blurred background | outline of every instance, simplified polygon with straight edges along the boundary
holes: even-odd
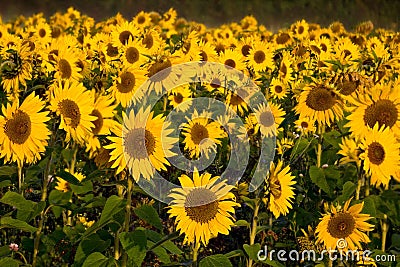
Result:
[[[314,22],[326,26],[337,20],[341,21],[348,30],[353,29],[358,23],[370,20],[377,27],[398,30],[400,15],[400,0],[338,0],[334,1],[318,0],[284,0],[280,1],[266,0],[181,0],[159,1],[153,0],[75,0],[65,1],[43,0],[0,0],[0,14],[4,20],[12,19],[21,14],[27,16],[40,12],[48,16],[57,11],[64,11],[71,6],[88,15],[93,17],[98,21],[114,15],[119,12],[129,19],[142,10],[147,11],[156,11],[162,13],[173,7],[178,11],[178,16],[206,24],[209,27],[231,22],[238,21],[245,16],[251,14],[255,16],[258,21],[272,31],[285,27],[303,18],[308,22]]]

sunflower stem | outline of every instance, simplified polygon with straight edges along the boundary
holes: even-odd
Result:
[[[250,246],[254,244],[257,231],[258,218],[258,214],[260,205],[260,200],[261,199],[257,198],[255,204],[253,218],[252,222],[252,226],[250,230],[250,238],[249,242]],[[253,265],[253,261],[250,257],[248,263],[248,267],[250,267]]]
[[[37,264],[37,257],[39,249],[41,234],[43,229],[44,223],[46,216],[45,216],[49,208],[45,209],[43,209],[40,214],[40,219],[38,225],[38,226],[34,240],[34,248],[32,266],[35,267]],[[41,195],[41,200],[42,202],[46,202],[47,198],[47,194],[49,181],[50,171],[52,159],[52,153],[51,153],[44,172],[43,177],[43,183]]]
[[[24,180],[23,182],[23,163],[18,162],[18,189],[19,193],[23,195],[23,191],[22,189]]]
[[[318,168],[321,167],[321,162],[322,150],[323,134],[325,131],[325,126],[322,124],[318,124],[318,132],[319,136],[317,148],[317,166]]]
[[[384,214],[384,219],[381,220],[382,236],[382,245],[381,249],[384,253],[385,252],[385,248],[387,235],[389,229],[389,225],[387,220],[387,216],[388,215]]]
[[[370,180],[371,179],[367,178],[365,180],[365,197],[368,197],[370,194]]]
[[[200,247],[200,242],[195,242],[194,246],[193,247],[193,266],[197,266],[199,264],[197,263],[198,257],[198,251]]]
[[[76,162],[76,157],[78,149],[78,147],[74,141],[73,146],[73,154],[69,168],[69,172],[74,175]],[[72,226],[72,211],[70,210],[68,210],[67,215],[67,225]],[[70,202],[72,203],[72,194],[71,197],[69,201]]]
[[[133,182],[131,177],[129,176],[131,175],[127,175],[127,185],[128,183],[127,190],[127,198],[126,209],[124,225],[124,231],[127,232],[129,231],[130,224],[131,210],[132,192],[133,186]],[[128,256],[126,252],[123,254],[122,265],[123,267],[127,266],[127,264]]]

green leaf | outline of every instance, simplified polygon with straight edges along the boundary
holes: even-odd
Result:
[[[309,170],[309,174],[312,181],[314,183],[325,192],[330,195],[331,194],[331,190],[329,185],[326,179],[326,177],[323,169],[319,168],[316,166],[311,166]]]
[[[348,181],[343,185],[342,195],[336,198],[335,202],[344,202],[350,198],[354,193],[357,187],[357,185],[352,182]]]
[[[167,263],[167,264],[171,262],[170,257],[166,250],[162,247],[160,246],[158,246],[154,248],[150,251],[154,252],[162,263]],[[147,245],[148,247],[152,247],[155,243],[149,240],[147,240]]]
[[[123,247],[128,255],[129,259],[136,265],[134,266],[141,266],[142,263],[146,255],[147,238],[144,230],[136,230],[135,231],[127,233],[128,232],[124,232],[120,234],[120,240]]]
[[[162,224],[157,212],[154,208],[153,206],[147,205],[142,205],[134,210],[134,212],[140,219],[144,220],[148,223],[160,230],[162,230]]]
[[[234,225],[237,226],[241,226],[250,227],[250,223],[245,220],[239,220],[235,222]]]
[[[160,245],[171,253],[178,255],[182,254],[184,252],[178,248],[171,240],[167,240]],[[168,238],[168,236],[164,236],[152,230],[148,229],[146,229],[146,234],[147,238],[156,243],[160,241],[164,238]]]
[[[4,188],[5,187],[13,185],[12,184],[10,180],[4,180],[0,182],[0,188]]]
[[[33,233],[34,232],[38,229],[37,228],[32,226],[25,222],[20,220],[14,219],[10,217],[2,217],[0,220],[0,228],[13,228],[20,229],[20,230]]]
[[[8,255],[12,252],[11,251],[8,245],[3,245],[5,246],[1,246],[0,249],[0,257],[3,257]]]
[[[225,255],[219,254],[214,254],[216,255],[209,256],[202,259],[199,263],[199,267],[222,267],[220,266],[227,267],[232,267],[232,263],[230,261]]]
[[[394,233],[392,236],[391,241],[392,239],[391,243],[391,247],[396,247],[394,248],[400,249],[400,234]]]
[[[76,185],[81,185],[81,182],[72,174],[66,171],[62,170],[55,176],[57,176],[61,178],[71,184]]]
[[[258,254],[261,249],[261,245],[258,243],[252,245],[244,244],[243,247],[245,251],[249,257],[251,259],[252,259],[257,262],[259,261],[258,256]]]
[[[0,200],[1,203],[7,204],[14,207],[18,209],[29,211],[33,211],[36,204],[35,202],[28,200],[25,199],[22,195],[15,192],[8,191]]]
[[[106,202],[100,218],[99,221],[99,226],[103,226],[109,222],[114,219],[114,215],[115,215],[125,208],[125,200],[115,195],[112,195],[112,196],[108,198]]]
[[[92,267],[94,266],[98,267],[102,267],[115,266],[115,260],[112,258],[108,258],[99,252],[94,252],[87,257],[82,266],[83,267]]]
[[[12,166],[1,166],[0,169],[0,176],[10,176],[14,174],[16,174],[17,170],[17,168]]]
[[[0,266],[5,267],[16,267],[20,266],[20,262],[9,257],[4,257],[6,258],[1,258],[0,261]]]
[[[89,255],[94,252],[101,252],[103,251],[110,246],[111,242],[111,240],[104,241],[98,234],[94,234],[90,235],[85,238],[80,242],[75,255],[75,262],[80,263],[82,263],[88,256]]]
[[[60,191],[55,189],[56,190],[52,190],[49,195],[49,203],[53,205],[64,205],[68,204],[72,196],[72,192],[71,191],[65,192]]]
[[[73,192],[78,195],[81,194],[85,194],[89,192],[93,191],[93,185],[91,181],[85,181],[80,184],[82,185],[76,185],[70,184],[70,187]]]
[[[238,257],[244,256],[244,254],[242,250],[241,249],[237,249],[237,250],[232,251],[225,254],[224,254],[227,258]]]

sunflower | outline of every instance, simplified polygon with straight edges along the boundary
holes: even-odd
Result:
[[[173,189],[169,196],[173,199],[170,203],[168,212],[171,218],[175,216],[176,227],[180,232],[185,234],[184,243],[194,243],[198,244],[201,242],[206,246],[210,239],[217,236],[219,233],[228,235],[231,228],[235,220],[233,216],[235,207],[240,206],[235,201],[235,195],[229,192],[234,187],[228,184],[224,181],[218,181],[220,177],[212,177],[211,174],[205,173],[200,175],[195,168],[193,175],[193,180],[184,174],[179,177],[182,188]]]
[[[53,84],[50,102],[50,109],[58,115],[61,116],[61,122],[59,128],[66,130],[66,141],[69,142],[71,138],[80,144],[84,144],[87,136],[92,132],[92,128],[95,128],[94,122],[98,117],[91,115],[94,107],[94,100],[90,92],[86,90],[82,83],[79,83],[75,81],[67,81],[58,81]]]
[[[7,49],[2,55],[2,61],[0,73],[1,81],[2,86],[6,93],[15,96],[26,86],[26,81],[32,79],[32,54],[28,43],[24,44],[18,39],[13,47],[9,50]]]
[[[139,36],[140,31],[137,27],[133,22],[124,21],[123,23],[119,24],[117,24],[113,30],[112,29],[111,36],[113,41],[113,45],[119,48],[127,44],[129,40],[133,40],[135,37]]]
[[[240,71],[245,69],[246,65],[245,64],[245,57],[238,50],[226,49],[225,51],[220,53],[218,57],[218,62],[224,64],[228,69],[232,68]]]
[[[388,185],[390,180],[390,176],[395,174],[396,169],[400,168],[400,144],[396,139],[393,133],[387,128],[379,128],[377,123],[372,130],[369,130],[368,134],[365,135],[365,139],[361,140],[361,148],[364,152],[360,154],[360,158],[364,161],[363,167],[367,174],[371,176],[371,184],[378,186],[382,183],[386,188]]]
[[[243,114],[248,110],[248,107],[246,101],[240,96],[244,96],[248,94],[245,90],[241,89],[240,90],[239,94],[231,91],[230,90],[226,98],[226,104],[235,111],[242,115]]]
[[[195,110],[190,121],[182,125],[184,139],[185,149],[189,151],[191,158],[199,158],[200,153],[204,153],[207,159],[209,156],[209,151],[211,150],[216,151],[216,146],[222,143],[220,139],[225,138],[226,134],[221,128],[217,122],[210,122],[208,118],[198,114],[197,110]]]
[[[316,120],[311,120],[310,118],[306,117],[302,117],[295,121],[295,126],[296,130],[304,134],[307,134],[311,133],[312,134],[316,132],[315,121]]]
[[[354,106],[349,108],[350,114],[346,117],[349,121],[346,126],[357,136],[363,137],[368,131],[376,125],[380,127],[387,127],[397,135],[400,135],[400,91],[397,85],[392,87],[391,84],[386,85],[384,84],[377,84],[365,93],[356,97],[349,99],[349,100]]]
[[[247,57],[248,61],[248,65],[254,69],[254,71],[258,72],[261,71],[265,71],[267,68],[272,69],[274,68],[273,55],[273,49],[267,43],[258,41],[255,41],[250,49],[248,54]]]
[[[69,183],[60,177],[57,177],[57,183],[55,187],[55,189],[61,191],[65,193],[66,192],[70,191],[70,187]],[[79,172],[74,172],[72,173],[71,173],[76,179],[80,181],[80,182],[86,178],[87,177],[83,174]],[[67,168],[65,171],[70,172]]]
[[[342,106],[343,106],[342,102],[338,95],[334,91],[334,90],[322,84],[313,83],[312,85],[305,86],[299,97],[298,104],[295,109],[297,114],[300,114],[300,118],[306,117],[310,119],[319,123],[329,125],[337,119],[342,118],[343,114]]]
[[[179,74],[182,70],[179,68],[173,66],[180,63],[180,59],[177,57],[172,55],[168,54],[163,55],[159,55],[150,65],[148,69],[148,75],[150,83],[149,88],[154,89],[156,93],[161,93],[164,88],[174,88],[179,78]]]
[[[114,117],[115,109],[117,105],[113,103],[113,99],[108,95],[98,95],[96,98],[94,89],[92,92],[92,98],[95,99],[94,107],[91,115],[96,117],[96,120],[93,121],[94,126],[91,130],[91,134],[87,138],[86,152],[90,152],[90,157],[92,158],[97,150],[101,148],[100,140],[98,136],[105,135],[110,135],[112,130],[117,130],[117,122],[113,119]]]
[[[272,162],[271,167],[269,171],[269,175],[266,179],[266,183],[268,184],[268,188],[269,194],[262,200],[269,205],[268,208],[277,219],[280,215],[286,215],[292,207],[292,204],[294,196],[294,189],[293,185],[297,182],[293,180],[295,177],[291,175],[289,166],[283,167],[283,162],[279,161],[276,165]]]
[[[0,116],[0,157],[4,157],[6,162],[10,161],[17,162],[21,167],[23,163],[33,163],[41,158],[41,153],[45,152],[50,134],[45,122],[49,121],[48,111],[40,111],[45,107],[45,103],[33,94],[30,94],[23,102],[20,106],[17,101],[11,104],[2,107],[2,116]]]
[[[277,141],[277,145],[276,150],[278,155],[282,155],[287,151],[291,149],[294,145],[294,143],[293,139],[288,138],[284,137],[285,138],[282,138]]]
[[[170,122],[165,122],[165,118],[162,114],[155,116],[149,108],[145,109],[141,108],[136,114],[132,109],[128,114],[124,114],[124,125],[120,127],[121,132],[116,131],[118,136],[116,137],[107,137],[113,143],[104,147],[107,149],[113,149],[110,153],[110,161],[116,160],[111,168],[118,167],[117,173],[121,172],[127,165],[134,179],[137,181],[142,177],[148,180],[153,176],[156,170],[166,170],[166,166],[170,165],[167,158],[176,155],[171,150],[173,146],[177,141],[176,139],[168,136],[174,129],[168,129]]]
[[[270,92],[273,98],[281,100],[281,99],[285,98],[288,92],[287,87],[287,85],[279,79],[275,77],[274,77],[271,82],[270,87]]]
[[[52,37],[51,36],[51,29],[49,24],[44,20],[40,20],[40,22],[35,25],[35,35],[34,35],[42,46],[43,47],[51,42]]]
[[[146,79],[145,75],[145,71],[142,70],[133,66],[128,66],[130,67],[125,67],[119,72],[118,76],[114,77],[114,81],[113,84],[108,90],[114,98],[116,102],[121,104],[121,106],[125,108],[131,103],[138,99],[134,99],[134,96],[137,96],[136,92],[139,87],[144,83]]]
[[[181,58],[182,62],[196,61],[200,61],[202,57],[201,58],[200,52],[200,48],[198,44],[199,39],[198,38],[198,34],[196,31],[192,31],[188,34],[187,38],[183,41],[181,49],[177,50],[175,54]]]
[[[143,29],[151,25],[151,17],[149,13],[142,11],[138,13],[133,19],[134,24],[138,27],[138,28]]]
[[[307,22],[303,19],[303,20],[297,22],[293,24],[291,28],[295,37],[301,40],[306,39],[308,36],[308,32],[309,26]]]
[[[292,65],[292,58],[289,52],[283,52],[282,55],[282,59],[279,66],[278,77],[281,81],[287,84],[293,80],[294,80],[294,77],[292,76],[293,70],[294,72]]]
[[[185,84],[173,89],[169,93],[168,100],[170,101],[170,105],[175,109],[179,110],[180,111],[185,111],[189,109],[191,102],[192,101],[187,101],[193,98],[192,97],[192,93],[190,89],[190,85],[189,84]]]
[[[205,42],[204,40],[200,40],[199,44],[200,56],[200,61],[212,61],[210,62],[216,61],[217,55],[217,54],[213,45],[209,42]]]
[[[340,62],[342,65],[349,64],[354,64],[354,61],[359,60],[361,56],[358,46],[352,43],[352,42],[349,38],[345,37],[343,37],[336,41],[334,45],[334,49],[336,53],[336,57]]]
[[[344,137],[339,145],[340,149],[337,154],[344,156],[340,159],[339,163],[344,165],[351,162],[355,162],[359,167],[360,165],[360,158],[359,156],[361,151],[359,148],[359,141],[352,137]]]
[[[335,250],[339,242],[344,240],[343,244],[347,246],[344,248],[341,244],[338,248],[344,251],[350,250],[363,249],[360,242],[369,243],[370,241],[369,237],[363,232],[372,230],[374,226],[366,222],[366,221],[372,218],[369,214],[362,214],[361,212],[363,208],[364,202],[359,203],[349,207],[351,199],[349,199],[344,205],[344,207],[336,207],[332,205],[331,207],[323,217],[318,225],[316,229],[317,239],[317,243],[323,243],[328,250]]]
[[[136,39],[134,40],[128,40],[126,44],[122,47],[122,51],[123,51],[121,56],[122,62],[124,66],[131,66],[140,67],[149,59],[144,55],[147,54],[147,50],[144,46],[140,40]]]
[[[144,34],[141,40],[142,44],[144,45],[147,50],[147,52],[149,55],[153,55],[154,54],[158,51],[160,47],[164,47],[164,42],[157,31],[153,29],[148,29]]]
[[[270,103],[268,106],[263,103],[258,106],[255,110],[255,116],[257,120],[257,129],[259,129],[262,135],[267,137],[276,136],[277,132],[281,131],[280,125],[284,119],[285,112],[278,104]]]
[[[56,64],[54,70],[56,71],[54,77],[61,80],[74,80],[79,81],[84,77],[79,73],[83,70],[79,66],[79,54],[81,52],[77,49],[64,47],[64,49],[60,49],[55,57]]]

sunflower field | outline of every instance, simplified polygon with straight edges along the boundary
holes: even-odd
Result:
[[[400,266],[400,202],[400,32],[375,27],[371,21],[361,23],[350,32],[338,20],[327,27],[302,20],[273,33],[252,16],[213,28],[179,17],[173,8],[164,13],[141,12],[132,18],[124,18],[121,13],[102,21],[97,21],[71,7],[65,12],[58,12],[47,18],[42,13],[0,22],[0,266],[290,266]]]

